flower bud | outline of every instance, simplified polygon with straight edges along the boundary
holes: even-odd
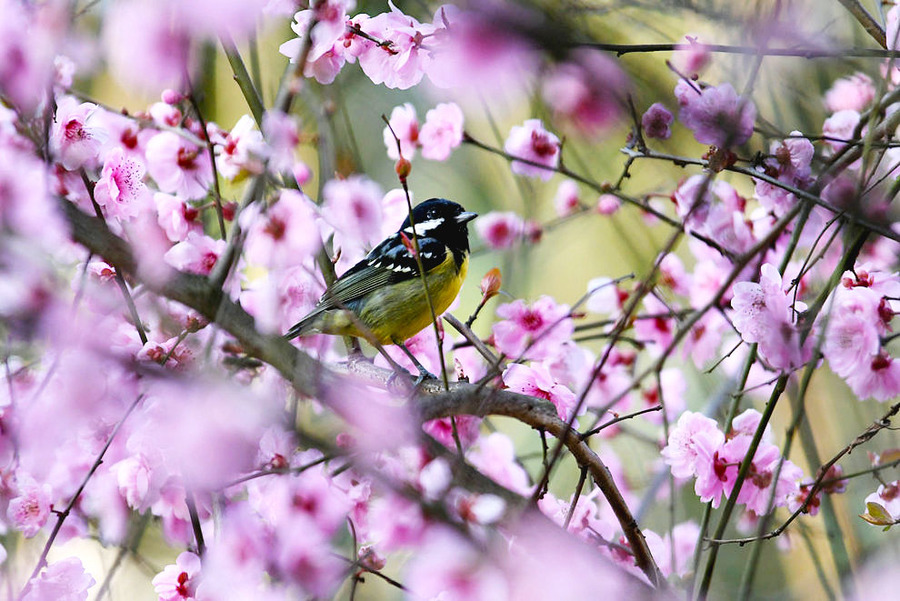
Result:
[[[500,270],[495,267],[488,271],[481,280],[480,289],[483,295],[483,300],[486,301],[495,296],[499,293],[502,283],[502,278]]]

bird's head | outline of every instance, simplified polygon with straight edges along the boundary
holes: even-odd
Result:
[[[448,245],[452,249],[469,251],[467,223],[478,216],[473,212],[467,212],[460,204],[444,199],[432,198],[421,203],[414,207],[412,213],[416,236],[421,238],[428,237],[437,239]],[[412,238],[413,231],[408,215],[399,230]]]

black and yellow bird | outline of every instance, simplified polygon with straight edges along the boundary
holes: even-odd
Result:
[[[348,270],[325,291],[313,310],[287,331],[285,339],[320,333],[363,338],[372,338],[382,345],[393,344],[400,346],[413,361],[423,376],[428,374],[403,343],[430,324],[432,318],[414,250],[413,239],[417,241],[430,297],[436,315],[443,313],[456,298],[467,272],[469,253],[467,224],[478,214],[465,211],[462,206],[449,200],[432,198],[421,203],[412,209],[412,221],[408,215],[400,229],[372,249],[367,256]]]

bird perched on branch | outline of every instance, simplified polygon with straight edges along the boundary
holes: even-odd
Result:
[[[422,378],[430,375],[403,343],[430,324],[432,319],[429,296],[436,316],[442,314],[456,298],[467,272],[469,253],[467,224],[478,214],[465,211],[462,206],[449,200],[432,198],[417,205],[398,230],[371,250],[367,256],[347,271],[325,291],[314,309],[285,333],[286,339],[320,333],[356,337],[375,341],[383,345],[394,344],[402,348],[419,370]],[[416,255],[416,242],[418,246],[418,256],[424,269],[428,292],[427,297]]]

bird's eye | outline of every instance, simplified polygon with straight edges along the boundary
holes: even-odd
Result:
[[[427,219],[435,219],[437,216],[435,211],[431,210],[427,212]]]

